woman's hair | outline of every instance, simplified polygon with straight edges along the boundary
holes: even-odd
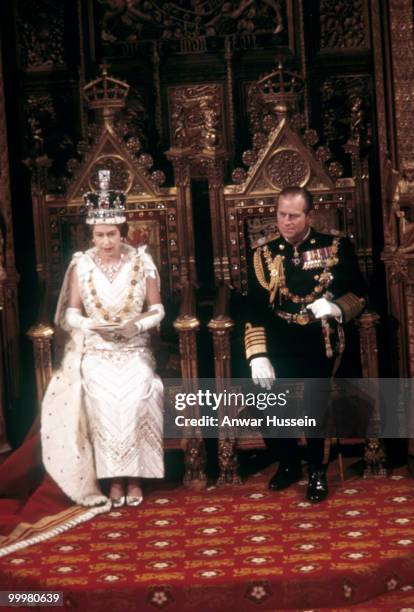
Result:
[[[127,223],[126,221],[121,224],[114,224],[118,228],[120,232],[121,238],[126,238],[128,234],[129,229],[128,222]],[[93,235],[93,231],[94,225],[86,225],[89,239],[92,239]]]

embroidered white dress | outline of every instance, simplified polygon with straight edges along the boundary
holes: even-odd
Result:
[[[66,494],[77,503],[87,506],[96,506],[109,501],[101,493],[98,479],[117,477],[163,477],[163,384],[154,371],[154,359],[149,346],[149,333],[138,333],[128,340],[117,336],[106,339],[91,330],[85,333],[67,328],[64,315],[68,304],[70,271],[76,266],[82,300],[87,316],[98,324],[107,323],[104,316],[119,317],[125,322],[141,314],[145,305],[146,277],[159,278],[155,264],[144,248],[136,249],[123,245],[124,262],[112,284],[94,262],[94,249],[73,256],[61,290],[55,318],[55,323],[71,333],[60,368],[53,375],[42,403],[41,435],[43,461],[48,472]]]
[[[81,369],[89,428],[94,450],[97,478],[108,478],[117,476],[134,477],[163,477],[162,416],[162,399],[163,387],[160,379],[154,372],[155,362],[149,346],[149,333],[138,333],[130,339],[119,337],[104,340],[100,334],[92,331],[86,334]],[[127,258],[111,283],[94,261],[94,248],[77,258],[76,267],[82,300],[87,316],[100,324],[105,323],[104,313],[112,318],[119,316],[125,321],[142,313],[145,301],[147,276],[156,278],[157,272],[151,257],[142,250],[126,252]]]

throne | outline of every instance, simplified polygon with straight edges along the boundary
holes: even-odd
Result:
[[[327,146],[317,146],[319,137],[316,131],[308,128],[304,114],[300,112],[300,102],[303,97],[304,85],[300,75],[284,70],[280,64],[278,68],[251,85],[247,96],[249,113],[253,129],[252,149],[244,152],[242,161],[247,167],[233,170],[232,183],[223,185],[217,200],[222,202],[221,218],[225,220],[225,243],[221,260],[221,277],[217,276],[218,289],[214,315],[209,325],[213,338],[217,384],[231,378],[235,343],[239,334],[232,334],[236,323],[231,315],[230,302],[234,292],[244,295],[248,292],[247,256],[249,236],[253,243],[263,236],[277,232],[275,197],[286,185],[304,186],[312,193],[315,204],[314,226],[319,231],[349,236],[354,242],[361,269],[367,277],[372,270],[372,250],[370,240],[370,215],[367,162],[360,153],[363,147],[360,114],[346,146],[352,164],[352,177],[342,179],[343,167],[333,159]],[[362,377],[378,378],[376,329],[379,319],[378,314],[366,309],[357,320]],[[219,441],[219,463],[221,471],[219,482],[238,482],[236,461],[232,461],[232,470],[227,470],[230,444],[235,455],[236,448],[251,448],[263,444],[259,438]],[[365,475],[373,474],[384,475],[384,451],[378,439],[370,439],[366,441],[365,463]],[[379,430],[379,416],[377,405],[369,425]]]
[[[127,240],[132,246],[146,245],[154,259],[160,274],[162,298],[167,315],[156,343],[155,351],[161,378],[197,378],[196,336],[199,324],[195,314],[195,300],[189,276],[189,255],[182,229],[183,195],[176,187],[162,187],[165,178],[163,172],[152,169],[153,161],[151,156],[142,150],[139,138],[132,134],[119,115],[124,107],[129,88],[126,83],[109,76],[105,67],[101,76],[85,86],[84,92],[89,108],[96,113],[97,121],[88,127],[88,140],[80,142],[81,159],[68,160],[68,171],[71,177],[54,186],[50,170],[51,160],[41,156],[31,161],[33,212],[34,216],[37,268],[42,296],[41,311],[38,324],[31,328],[28,333],[33,343],[36,369],[37,398],[40,405],[59,352],[59,338],[50,323],[65,270],[73,253],[90,247],[84,219],[85,211],[83,193],[97,190],[99,171],[105,169],[111,172],[111,189],[121,191],[127,195],[126,212],[129,229]],[[195,437],[184,440],[165,439],[165,449],[184,449],[186,470],[184,480],[188,486],[198,489],[206,486],[205,461],[199,439]]]

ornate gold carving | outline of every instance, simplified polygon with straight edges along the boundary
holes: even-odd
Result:
[[[321,48],[365,48],[368,44],[365,25],[366,25],[366,20],[364,12],[364,0],[343,0],[338,2],[337,0],[320,0],[320,6]]]
[[[305,186],[310,176],[310,167],[306,160],[302,158],[299,152],[292,149],[285,148],[277,150],[268,161],[265,167],[265,173],[268,180],[276,189],[280,190],[289,185],[296,185]]]
[[[325,137],[328,143],[336,142],[343,145],[351,141],[366,146],[370,144],[372,128],[372,122],[369,110],[371,106],[370,93],[370,82],[368,77],[360,77],[350,76],[348,77],[331,77],[324,81],[322,88],[323,114],[323,128]]]
[[[40,409],[41,403],[45,392],[52,375],[52,355],[51,348],[54,331],[51,326],[43,324],[39,324],[29,329],[27,333],[33,343],[36,383],[38,409]]]
[[[109,76],[107,64],[101,67],[101,75],[95,79],[86,84],[84,88],[84,96],[90,109],[94,110],[103,115],[104,120],[110,119],[120,110],[124,108],[130,87],[127,83],[119,79]]]
[[[380,321],[378,313],[366,311],[360,317],[355,320],[359,328],[360,340],[360,347],[362,370],[363,377],[370,378],[379,378],[378,361],[377,334],[376,327]]]
[[[219,475],[217,482],[217,486],[221,486],[226,484],[233,485],[241,485],[242,481],[238,473],[239,465],[237,451],[237,442],[233,439],[218,440],[218,453]]]
[[[364,478],[373,477],[385,478],[387,475],[387,471],[385,467],[386,458],[385,451],[383,444],[378,438],[372,438],[365,441],[364,457],[365,465],[363,476]]]
[[[161,2],[155,0],[127,2],[123,0],[101,0],[99,4],[103,5],[100,19],[101,23],[101,40],[106,44],[121,42],[132,43],[141,40],[161,39],[165,41],[172,40],[204,42],[206,37],[221,36],[238,33],[247,34],[262,32],[284,33],[287,18],[285,4],[281,4],[280,0],[263,0],[259,4],[253,0],[244,0],[237,2],[206,0],[201,3],[188,0],[181,1]],[[180,50],[184,51],[187,47],[181,44]],[[188,48],[194,50],[193,46]]]
[[[189,149],[195,152],[213,150],[218,147],[222,147],[227,140],[224,131],[224,124],[223,87],[219,84],[207,84],[188,87],[176,87],[169,90],[171,109],[171,141],[172,147],[177,147],[181,149]]]
[[[390,15],[392,62],[392,69],[396,128],[397,126],[399,168],[404,171],[413,163],[413,152],[414,130],[412,120],[414,112],[414,97],[413,93],[414,71],[414,30],[413,9],[412,0],[390,0]]]
[[[61,67],[65,66],[64,51],[64,2],[52,0],[33,0],[29,2],[20,0],[17,4],[18,20],[19,48],[21,66],[28,70],[49,70],[57,66]]]
[[[252,132],[256,133],[261,131],[268,132],[276,126],[280,111],[283,107],[291,114],[298,112],[303,110],[302,105],[303,100],[304,84],[303,78],[300,74],[285,69],[280,61],[277,59],[277,68],[261,77],[258,81],[250,85],[247,92],[247,108],[251,125]]]
[[[184,485],[195,490],[201,490],[207,487],[207,478],[205,470],[207,461],[204,439],[194,437],[185,441],[184,452],[184,457],[185,473],[183,481]]]

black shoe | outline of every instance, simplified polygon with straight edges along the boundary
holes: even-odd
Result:
[[[276,473],[271,479],[268,486],[270,490],[278,491],[282,490],[299,481],[302,477],[302,472],[300,463],[280,463]]]
[[[309,470],[309,480],[306,497],[310,502],[317,503],[323,501],[328,495],[328,487],[326,473],[326,469],[318,469],[314,470]]]

